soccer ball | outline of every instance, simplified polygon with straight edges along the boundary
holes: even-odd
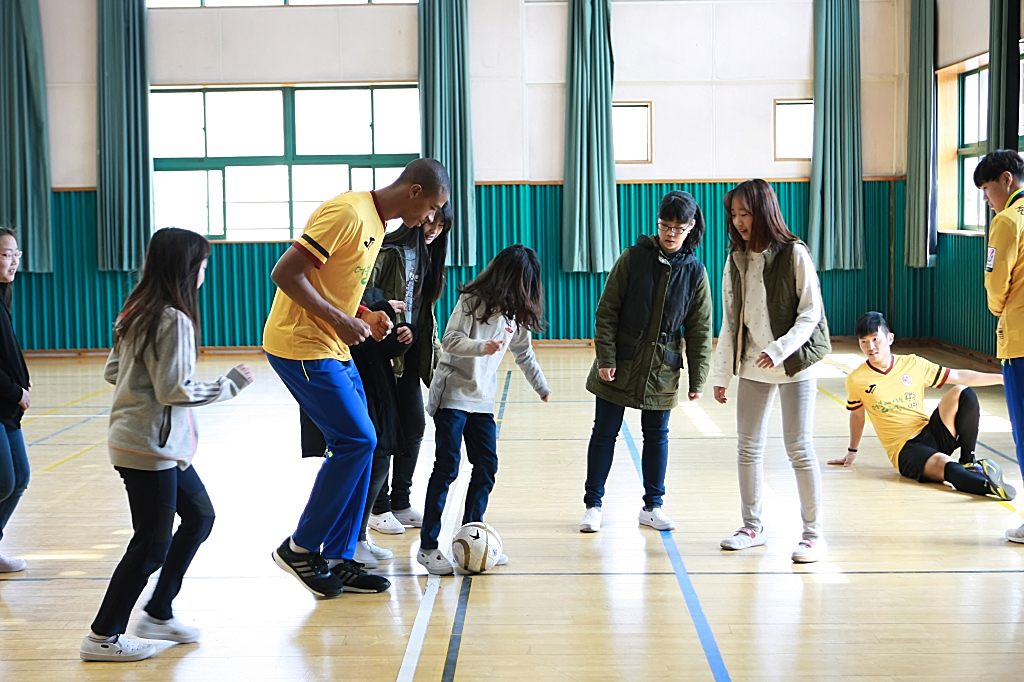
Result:
[[[458,566],[469,573],[481,573],[492,568],[502,554],[502,542],[499,536],[491,525],[481,522],[471,522],[461,527],[455,535],[452,544],[452,552]]]

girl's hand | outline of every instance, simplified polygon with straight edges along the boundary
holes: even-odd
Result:
[[[360,317],[361,320],[369,325],[371,337],[378,342],[382,340],[391,332],[393,325],[387,314],[381,311],[369,311],[363,313]]]
[[[503,348],[504,341],[488,340],[485,345],[485,355],[494,355]]]
[[[29,410],[31,404],[30,391],[23,388],[22,391],[22,396],[19,404],[24,411]]]
[[[599,375],[600,379],[606,382],[610,382],[614,381],[616,372],[616,368],[599,368]]]
[[[244,376],[250,383],[254,382],[254,376],[252,370],[245,364],[240,364],[234,369]]]
[[[397,333],[397,337],[398,341],[404,344],[409,344],[413,341],[413,336],[411,331],[407,326],[402,326]]]
[[[714,386],[714,399],[719,403],[723,405],[727,403],[727,399],[726,395],[727,387]]]
[[[827,464],[848,467],[850,467],[854,461],[856,457],[856,453],[848,451],[845,457],[836,459],[828,460]]]
[[[550,391],[545,395],[541,397],[542,402],[548,403],[551,397],[552,393]]]
[[[758,368],[765,369],[771,369],[775,367],[775,363],[767,353],[762,352],[756,360],[755,364]]]
[[[702,393],[698,392],[689,392],[688,397],[690,401],[695,401],[699,400],[702,396]]]
[[[389,303],[393,309],[397,313],[402,313],[406,312],[406,305],[404,301],[393,300],[389,300]]]

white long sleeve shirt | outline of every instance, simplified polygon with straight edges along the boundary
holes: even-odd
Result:
[[[723,321],[714,358],[714,386],[727,387],[733,376],[733,365],[735,330],[740,321],[730,318],[736,295],[743,296],[742,314],[744,331],[743,356],[740,363],[739,376],[753,381],[776,384],[801,381],[815,377],[815,365],[791,377],[786,376],[783,362],[809,340],[823,315],[823,305],[815,267],[808,251],[798,243],[793,249],[796,290],[799,297],[796,320],[788,332],[776,340],[771,328],[763,276],[765,261],[763,253],[735,252],[727,263],[723,273],[722,297],[723,301]],[[743,292],[733,292],[730,267],[739,267],[742,271]],[[776,363],[772,369],[761,369],[754,364],[763,351]]]

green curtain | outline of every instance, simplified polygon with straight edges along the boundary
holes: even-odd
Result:
[[[814,0],[814,140],[811,171],[808,246],[820,270],[863,268],[865,260],[860,85],[860,48],[859,4],[858,0]]]
[[[23,270],[31,272],[52,272],[51,189],[47,127],[46,89],[40,16],[37,0],[0,0],[0,225],[17,229],[19,233],[19,246],[24,253]]]
[[[149,80],[148,75],[145,0],[98,0],[98,141],[97,198],[98,263],[100,270],[130,271],[139,269],[143,263],[146,244],[152,231],[151,160],[149,146],[148,117]]]
[[[1020,62],[1019,41],[1021,36],[1020,27],[1020,0],[990,0],[990,39],[988,129],[988,152],[1003,149],[1018,149],[1018,130],[1020,83]]]
[[[563,215],[562,236],[562,266],[566,272],[608,272],[619,254],[619,246],[614,154],[611,116],[614,67],[610,27],[611,11],[610,0],[568,0],[568,57],[567,61]]]
[[[904,239],[904,261],[907,266],[918,268],[935,266],[938,242],[937,227],[937,195],[935,190],[937,174],[935,114],[936,102],[935,72],[936,56],[936,15],[935,0],[911,0],[911,18],[907,156],[906,223]]]
[[[451,203],[454,215],[454,228],[450,236],[449,264],[456,266],[475,266],[477,254],[477,239],[468,48],[468,0],[419,0],[419,81],[423,155],[441,161],[448,171],[452,182]]]

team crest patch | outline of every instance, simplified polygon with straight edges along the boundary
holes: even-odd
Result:
[[[988,248],[986,264],[985,268],[986,272],[993,272],[994,262],[996,258],[997,250],[993,247]]]
[[[910,386],[912,384],[912,380],[910,376],[911,375],[904,374],[901,378],[901,383],[906,386]]]

